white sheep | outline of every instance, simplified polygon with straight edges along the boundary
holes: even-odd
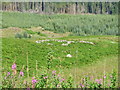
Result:
[[[67,54],[67,56],[65,56],[71,58],[73,56],[71,54]]]

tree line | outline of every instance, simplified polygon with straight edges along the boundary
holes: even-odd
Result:
[[[87,13],[92,14],[117,14],[118,12],[118,2],[2,2],[2,11],[11,11],[26,12],[36,13],[43,14],[53,14],[57,13],[68,14],[83,14]]]

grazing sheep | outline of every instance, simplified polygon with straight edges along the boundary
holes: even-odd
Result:
[[[67,56],[65,56],[71,58],[73,56],[71,54],[67,54]]]
[[[62,46],[68,46],[68,44],[64,44],[63,42]]]

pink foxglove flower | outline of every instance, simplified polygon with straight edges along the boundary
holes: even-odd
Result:
[[[10,73],[10,72],[8,72],[7,74],[9,77]]]
[[[60,74],[58,74],[58,77],[60,77]]]
[[[106,75],[104,75],[104,78],[106,78]]]
[[[56,71],[52,71],[52,74],[55,75],[56,75]]]
[[[49,78],[46,76],[47,77],[42,77],[45,79]]]
[[[38,81],[35,79],[34,79],[32,80],[32,84],[34,84]]]
[[[80,84],[80,85],[82,88],[85,87],[83,84]]]
[[[102,79],[97,79],[95,80],[98,84],[102,84]]]
[[[66,79],[63,78],[59,81],[62,82]]]
[[[12,70],[16,69],[16,65],[15,62],[12,66]]]
[[[23,76],[24,76],[24,74],[21,70],[20,72],[20,75]]]

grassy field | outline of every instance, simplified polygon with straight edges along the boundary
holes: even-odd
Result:
[[[21,39],[7,38],[3,38],[2,46],[3,62],[2,60],[3,67],[2,71],[4,76],[5,76],[7,71],[12,72],[11,67],[14,61],[17,65],[17,72],[19,72],[22,70],[24,73],[24,78],[28,79],[27,78],[27,75],[29,71],[29,73],[29,77],[38,76],[43,73],[44,73],[44,71],[48,70],[48,60],[51,55],[52,56],[49,67],[51,72],[54,70],[61,74],[67,79],[69,74],[73,76],[76,83],[80,83],[82,77],[86,76],[87,75],[97,77],[102,77],[105,73],[106,75],[110,73],[114,70],[117,73],[118,68],[117,67],[118,63],[117,60],[118,50],[118,46],[117,48],[118,42],[113,39],[118,37],[114,36],[111,36],[114,38],[104,36],[101,36],[99,40],[98,37],[91,37],[91,41],[89,36],[88,40],[87,37],[75,37],[71,39],[72,38],[60,39],[61,40],[72,40],[72,39],[77,43],[71,43],[70,45],[66,46],[62,46],[62,43],[60,42],[50,41],[41,43],[37,43],[33,40],[27,39]],[[93,45],[86,43],[79,43],[77,42],[81,40],[88,41],[95,43],[95,45]],[[65,56],[69,54],[73,55],[72,56],[71,58]],[[26,71],[27,69],[27,59],[28,61],[28,66],[29,70],[28,72]],[[50,52],[51,52],[50,56],[47,54]],[[24,69],[22,69],[23,67],[24,65]],[[50,45],[48,44],[49,42],[50,44]],[[108,39],[103,39],[106,38]]]
[[[68,15],[55,15],[49,16],[34,14],[23,13],[3,12],[3,24],[2,35],[0,38],[2,38],[2,63],[3,87],[22,88],[30,87],[45,88],[57,88],[55,87],[62,88],[68,88],[72,87],[83,88],[87,87],[88,88],[99,88],[108,87],[112,88],[117,87],[118,60],[117,55],[118,57],[118,36],[112,35],[99,35],[99,34],[95,36],[91,34],[90,36],[73,36],[70,34],[75,34],[72,30],[70,33],[69,29],[70,25],[75,27],[74,23],[73,25],[69,21]],[[104,18],[105,22],[100,24],[102,25],[105,23],[109,24],[114,29],[115,33],[117,29],[113,26],[117,25],[115,19],[116,21],[116,16],[109,16],[111,15],[106,16],[98,15],[99,19],[100,20]],[[48,18],[54,20],[54,22],[58,22],[60,26],[67,25],[68,30],[63,29],[61,30],[65,30],[65,33],[56,33],[54,28],[47,22],[52,22]],[[95,20],[96,16],[89,15],[89,16],[84,15],[78,16],[80,15],[73,16],[75,15],[69,15],[71,19],[69,20],[75,19],[79,19],[84,18],[87,22],[90,18]],[[35,79],[31,78],[34,77],[39,81],[35,84],[30,82]],[[15,69],[11,69],[11,67],[14,63],[18,66]],[[102,79],[102,84],[95,81],[95,79]],[[20,76],[20,71],[24,72],[24,77]],[[15,38],[17,34],[21,35],[21,38]],[[91,83],[91,76],[93,75],[94,79]],[[64,18],[60,22],[57,20]],[[93,24],[87,24],[92,27]],[[113,20],[113,23],[108,20]],[[96,28],[97,30],[102,26]],[[64,21],[65,16],[67,19]],[[16,16],[16,19],[12,18]],[[96,23],[97,26],[100,23]],[[29,39],[28,36],[32,36]],[[85,81],[81,80],[85,78]],[[20,19],[24,17],[25,19]],[[7,73],[10,72],[10,75]],[[13,73],[17,72],[17,74]],[[63,22],[63,24],[60,23]],[[43,74],[43,76],[40,75]],[[27,83],[22,82],[28,82]],[[84,27],[86,26],[81,26]],[[56,76],[59,75],[61,76]]]
[[[5,66],[7,62],[8,63],[11,65],[15,59],[18,63],[22,64],[26,63],[26,53],[28,53],[28,55],[30,63],[32,63],[31,69],[34,68],[35,64],[35,61],[33,60],[37,60],[39,64],[38,68],[40,68],[39,66],[47,65],[46,64],[46,57],[48,53],[48,52],[52,52],[53,58],[54,56],[53,63],[53,68],[57,66],[57,63],[59,63],[59,58],[62,59],[61,64],[61,65],[66,67],[73,66],[75,65],[70,65],[74,63],[74,62],[78,62],[78,66],[80,66],[84,64],[88,64],[98,60],[103,57],[108,57],[111,55],[117,55],[118,51],[117,53],[118,47],[117,48],[118,42],[110,40],[100,39],[97,40],[95,37],[91,40],[89,40],[90,36],[87,41],[87,38],[79,38],[77,37],[78,40],[74,40],[74,38],[72,39],[76,42],[74,43],[72,43],[67,46],[62,46],[62,43],[60,42],[50,41],[41,43],[37,43],[33,40],[30,41],[29,39],[19,39],[9,38],[5,38],[1,39],[4,41],[2,42],[3,48],[3,65]],[[96,43],[93,45],[86,43],[80,43],[77,41],[84,41],[82,40]],[[74,57],[70,58],[66,58],[67,53],[68,54],[70,54]],[[48,43],[51,43],[51,45],[48,45]],[[7,66],[5,67],[10,67],[11,66]],[[23,66],[19,67],[22,68],[22,67]],[[60,40],[62,40],[61,38]],[[66,38],[65,40],[67,40]],[[42,60],[42,64],[41,62]]]

